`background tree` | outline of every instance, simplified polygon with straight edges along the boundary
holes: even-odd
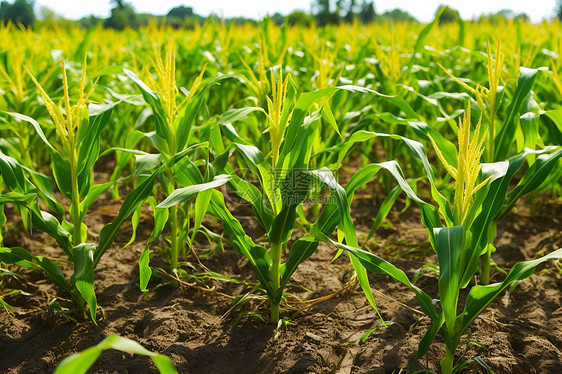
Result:
[[[100,26],[104,24],[104,20],[93,15],[89,15],[91,16],[84,17],[79,20],[78,19],[78,24],[83,28],[87,29],[96,27]]]
[[[359,13],[356,8],[357,7],[356,0],[349,0],[346,13],[344,17],[344,20],[349,23],[353,22],[353,20],[357,18],[358,13]]]
[[[319,25],[323,26],[327,24],[335,24],[339,23],[339,17],[337,12],[331,12],[331,7],[330,0],[315,0],[312,5],[313,9],[313,13]]]
[[[441,5],[437,8],[436,12],[436,16],[439,12],[443,11],[439,19],[439,25],[441,25],[449,23],[458,23],[460,20],[460,15],[458,11],[449,7],[445,5]]]
[[[10,21],[16,24],[20,23],[26,27],[31,27],[35,20],[35,16],[33,8],[33,2],[25,0],[16,0],[12,5],[6,1],[2,1],[0,4],[0,19],[5,23]]]
[[[308,27],[312,24],[313,20],[311,16],[305,12],[304,11],[296,10],[289,14],[286,19],[287,24],[291,26],[296,26],[296,25]]]
[[[187,7],[182,5],[173,8],[168,12],[167,17],[174,17],[178,18],[183,19],[194,16],[193,8],[191,7]]]
[[[285,16],[278,12],[277,12],[270,16],[270,18],[275,24],[280,26],[284,24],[285,22]]]
[[[390,11],[388,11],[382,14],[381,17],[383,19],[395,22],[417,22],[417,20],[411,15],[406,11],[397,8]]]
[[[362,4],[361,5],[361,10],[359,14],[359,19],[364,23],[370,23],[374,22],[376,18],[376,14],[374,5],[373,1],[371,1],[363,0]]]
[[[187,7],[182,5],[173,8],[167,13],[166,18],[166,22],[170,25],[175,28],[182,28],[180,27],[192,28],[198,23],[200,23],[200,16],[195,14],[192,7]]]
[[[526,13],[515,14],[512,10],[508,9],[503,9],[496,13],[483,14],[479,17],[478,22],[482,22],[486,21],[492,24],[497,24],[502,22],[506,22],[508,20],[513,20],[516,22],[529,22],[529,17]]]
[[[530,20],[529,16],[525,13],[520,13],[516,15],[515,14],[514,18],[513,18],[515,22],[530,22]]]
[[[120,30],[124,29],[125,27],[138,28],[140,25],[140,20],[133,7],[128,3],[123,0],[111,0],[115,7],[111,9],[111,15],[104,23],[104,27]]]

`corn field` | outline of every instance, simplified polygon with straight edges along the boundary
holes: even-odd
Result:
[[[189,31],[153,26],[138,30],[25,29],[0,25],[0,320],[2,324],[0,370],[9,373],[41,372],[282,373],[477,373],[562,373],[562,28],[558,22],[536,25],[523,22],[439,24],[358,24],[306,28],[277,26],[267,19],[254,26],[225,25],[212,20]]]

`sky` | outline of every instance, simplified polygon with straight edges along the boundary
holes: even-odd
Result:
[[[374,0],[376,13],[379,13],[396,8],[406,10],[421,22],[428,22],[432,20],[436,9],[440,4],[445,4],[459,11],[463,19],[472,19],[483,13],[495,13],[503,9],[510,9],[517,13],[526,12],[530,17],[532,22],[539,22],[543,19],[553,17],[556,0],[455,0]],[[310,1],[304,0],[180,0],[125,0],[131,3],[137,12],[164,15],[173,7],[183,5],[192,7],[195,13],[205,16],[213,13],[226,17],[244,16],[250,18],[261,18],[267,14],[278,12],[285,15],[296,9],[310,11]],[[112,6],[110,0],[35,0],[35,7],[36,13],[42,5],[69,19],[77,19],[92,14],[99,17],[108,18]]]

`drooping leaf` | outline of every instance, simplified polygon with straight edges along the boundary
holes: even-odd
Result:
[[[92,244],[83,243],[78,245],[73,248],[74,260],[74,273],[71,279],[72,282],[83,298],[88,304],[92,321],[97,325],[96,318],[97,301],[94,289],[94,256],[95,246]]]
[[[81,352],[72,355],[66,358],[59,364],[55,370],[55,374],[85,374],[94,363],[103,351],[109,349],[114,349],[125,352],[151,357],[161,374],[178,374],[171,360],[166,356],[149,351],[138,343],[132,340],[113,335],[106,338],[97,345],[89,348]]]

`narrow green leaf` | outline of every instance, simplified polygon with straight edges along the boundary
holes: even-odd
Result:
[[[507,117],[498,134],[491,134],[494,138],[494,145],[495,149],[494,160],[500,161],[506,159],[509,155],[510,150],[518,123],[521,110],[525,99],[531,90],[538,73],[542,70],[548,70],[547,68],[543,67],[536,69],[532,69],[521,67],[517,87],[508,109]]]
[[[431,31],[439,21],[442,14],[446,7],[442,7],[439,12],[435,15],[434,19],[424,27],[418,36],[414,49],[412,56],[408,62],[407,66],[411,68],[416,58],[418,58],[417,53],[423,48],[425,41],[427,37]]]
[[[55,370],[55,374],[85,374],[94,363],[103,351],[109,349],[115,349],[124,352],[151,357],[161,374],[178,374],[171,360],[166,356],[152,352],[148,350],[138,343],[132,340],[113,335],[106,338],[96,346],[88,348],[82,352],[74,354],[66,358],[59,364]]]
[[[78,245],[73,248],[74,260],[74,273],[71,280],[76,288],[80,293],[89,306],[92,321],[97,325],[96,318],[97,301],[94,289],[94,257],[95,245],[83,243]]]
[[[149,265],[150,260],[149,253],[149,249],[148,244],[146,248],[143,252],[139,260],[139,266],[140,288],[141,292],[148,292],[147,287],[151,277],[152,271]]]
[[[82,222],[90,206],[104,193],[116,182],[111,181],[102,184],[98,184],[93,186],[89,191],[85,198],[80,202],[80,219]]]
[[[269,273],[269,269],[271,265],[271,259],[268,252],[262,247],[255,244],[250,237],[246,235],[240,223],[229,211],[226,207],[222,193],[216,190],[212,189],[212,194],[209,206],[209,214],[221,220],[224,226],[225,235],[229,236],[232,244],[237,251],[248,258],[256,270],[260,282],[268,295],[272,300],[275,296],[271,287],[271,282]]]
[[[167,208],[178,205],[190,200],[192,198],[199,192],[207,190],[218,187],[225,184],[230,180],[230,176],[226,175],[217,175],[213,181],[201,184],[193,185],[178,189],[172,192],[173,193],[155,208]]]
[[[29,252],[23,248],[20,247],[8,248],[1,247],[0,250],[0,262],[7,263],[5,264],[17,263],[21,261],[27,261],[34,268],[38,268],[45,272],[51,281],[65,290],[70,294],[71,290],[60,268],[53,262],[47,258],[40,256],[34,256]]]
[[[115,235],[123,222],[150,196],[155,181],[159,174],[157,170],[140,185],[127,195],[121,207],[117,216],[114,221],[102,228],[99,235],[99,244],[95,254],[95,265],[97,265],[102,256],[109,248],[113,242]]]
[[[503,282],[484,286],[478,285],[471,288],[467,298],[463,314],[462,323],[458,328],[458,333],[461,334],[484,309],[503,291],[516,281],[520,281],[529,277],[532,275],[536,267],[544,262],[552,260],[558,260],[562,259],[562,249],[559,249],[547,255],[537,259],[518,263],[514,265],[506,278]]]
[[[337,247],[346,251],[353,257],[360,261],[363,266],[368,270],[375,273],[389,275],[396,281],[404,284],[414,291],[420,303],[423,312],[434,320],[438,319],[438,315],[433,304],[431,297],[419,288],[412,284],[404,272],[385,260],[373,254],[357,248],[328,239],[333,244]]]
[[[259,107],[242,107],[244,108],[231,109],[225,112],[221,115],[217,121],[217,125],[222,125],[231,124],[231,123],[246,117],[251,113],[255,112],[259,112],[263,113],[267,115],[267,112],[263,108]]]
[[[177,150],[172,150],[175,152],[182,150],[189,145],[189,141],[191,136],[191,131],[196,118],[204,102],[208,89],[214,85],[220,83],[220,81],[234,77],[233,75],[227,74],[218,75],[207,83],[196,96],[196,98],[192,102],[188,104],[182,114],[178,118],[176,126],[176,130]],[[164,137],[164,139],[170,139],[165,137]]]
[[[254,165],[258,165],[262,163],[265,159],[265,157],[259,148],[242,139],[231,124],[228,123],[221,126],[222,130],[228,139],[233,142],[234,146]]]
[[[45,145],[51,150],[56,152],[55,148],[54,148],[48,140],[38,122],[34,119],[28,116],[18,113],[4,111],[0,111],[7,114],[19,120],[21,120],[30,123],[34,128],[36,132]]]
[[[437,228],[434,229],[436,239],[435,244],[438,257],[440,274],[439,277],[439,293],[447,331],[454,331],[457,314],[457,306],[460,288],[459,284],[461,273],[461,260],[463,249],[463,226],[453,226],[455,227]]]
[[[299,170],[291,169],[284,180],[280,183],[282,209],[274,219],[268,234],[269,239],[273,243],[283,243],[287,241],[295,225],[296,219],[296,207],[303,202],[308,193],[311,177],[309,173],[303,170]]]

